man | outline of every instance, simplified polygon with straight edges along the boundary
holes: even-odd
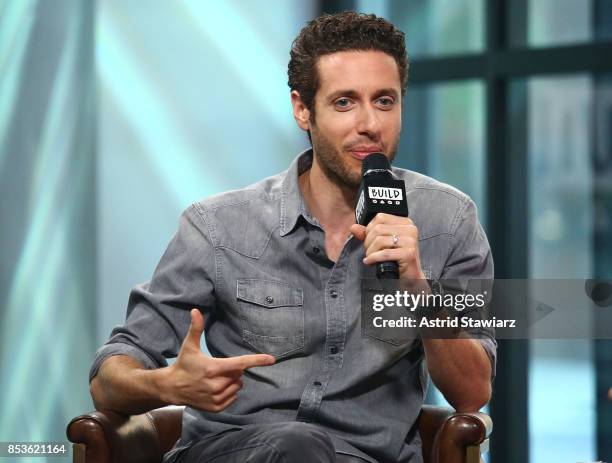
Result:
[[[495,356],[494,339],[427,339],[401,344],[360,336],[360,276],[363,269],[382,261],[398,261],[401,281],[408,282],[430,278],[493,278],[492,258],[472,201],[458,190],[419,174],[394,168],[394,173],[405,180],[411,219],[380,214],[366,227],[355,224],[354,214],[362,160],[369,152],[382,152],[392,161],[398,145],[408,67],[403,34],[387,21],[372,15],[343,13],[323,16],[308,23],[293,43],[288,75],[294,116],[299,127],[308,132],[313,147],[299,156],[287,171],[239,191],[228,192],[194,204],[183,213],[178,230],[149,283],[136,287],[131,294],[125,326],[114,329],[109,342],[98,351],[90,375],[92,397],[97,408],[135,414],[169,404],[185,405],[182,437],[164,461],[267,462],[421,462],[419,435],[415,423],[424,398],[428,373],[456,410],[477,410],[489,401]],[[204,330],[211,358],[200,352],[200,338]],[[168,367],[165,358],[178,356],[176,362]]]

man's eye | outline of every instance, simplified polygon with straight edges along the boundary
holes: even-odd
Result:
[[[347,98],[339,98],[339,99],[335,101],[335,105],[340,108],[346,108],[350,107],[351,101]]]
[[[392,107],[395,102],[395,100],[389,97],[383,97],[378,99],[378,101],[381,106],[386,107]]]

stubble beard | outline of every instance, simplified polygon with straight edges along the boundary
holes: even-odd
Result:
[[[362,179],[361,170],[357,171],[352,168],[344,159],[345,155],[336,148],[330,140],[320,133],[315,136],[311,131],[313,149],[316,154],[318,162],[325,176],[333,183],[343,189],[356,192],[360,185]],[[399,138],[398,136],[391,146],[390,156],[390,162],[393,162],[396,154]]]

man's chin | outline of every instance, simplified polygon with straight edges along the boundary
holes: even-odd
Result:
[[[327,178],[333,183],[344,189],[353,190],[357,190],[361,182],[362,161],[352,156],[349,152],[343,151],[337,151],[333,153],[325,150],[325,146],[321,146],[316,152],[318,153],[320,166]]]

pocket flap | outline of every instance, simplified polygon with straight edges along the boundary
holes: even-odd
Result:
[[[237,279],[237,299],[253,303],[265,307],[273,308],[287,306],[299,306],[303,305],[303,294],[301,289],[295,288],[283,282],[270,280],[254,279]]]

